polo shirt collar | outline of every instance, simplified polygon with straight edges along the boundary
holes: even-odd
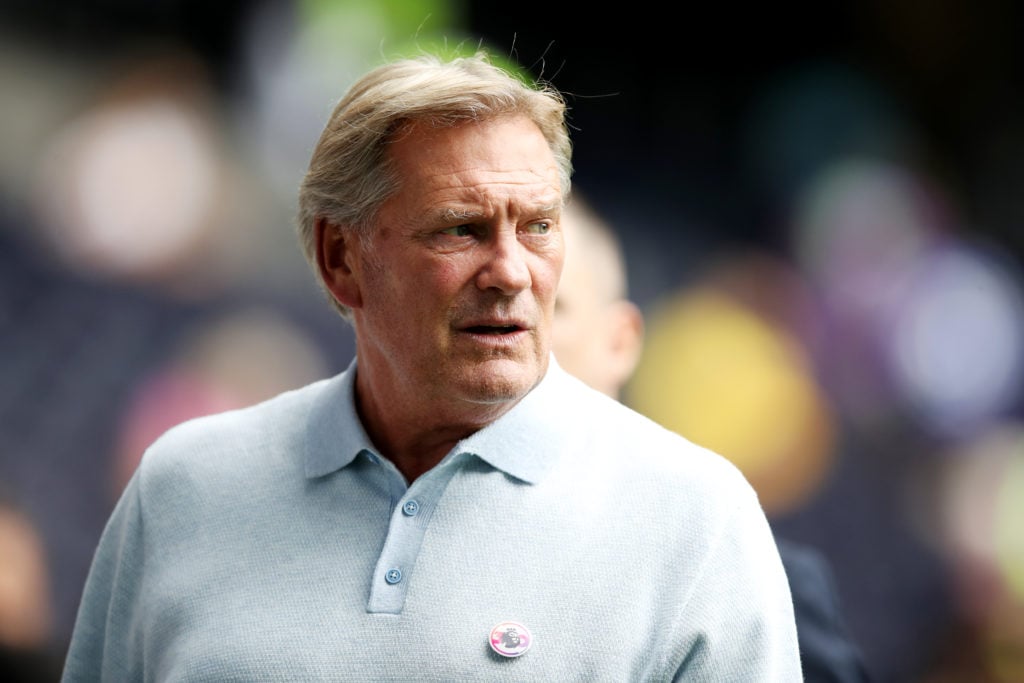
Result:
[[[460,442],[455,449],[456,453],[472,453],[497,469],[530,484],[538,483],[555,465],[567,446],[569,438],[563,416],[566,408],[563,384],[567,376],[551,355],[547,373],[540,383],[503,416]]]
[[[359,419],[355,407],[355,386],[356,364],[354,358],[345,371],[328,380],[315,399],[308,417],[305,462],[305,471],[308,479],[325,475],[349,465],[362,450],[374,452],[374,448]]]
[[[559,417],[566,411],[565,386],[568,376],[550,355],[548,371],[542,381],[502,417],[459,442],[450,455],[471,454],[513,477],[531,484],[539,482],[554,466],[568,444],[568,433]],[[315,399],[308,418],[305,460],[305,471],[308,478],[323,476],[347,466],[363,451],[377,452],[357,416],[354,396],[356,363],[354,359],[345,371],[327,381]]]

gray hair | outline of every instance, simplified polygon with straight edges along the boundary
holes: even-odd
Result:
[[[425,121],[434,126],[454,126],[467,121],[480,121],[511,113],[526,115],[540,128],[558,164],[563,202],[569,195],[572,171],[571,146],[566,119],[566,104],[561,94],[549,84],[538,81],[530,83],[493,64],[485,52],[480,51],[473,55],[446,60],[429,54],[399,60],[376,67],[356,82],[336,105],[320,137],[299,190],[297,232],[306,258],[323,286],[316,260],[315,227],[320,218],[339,229],[351,230],[365,238],[373,226],[379,206],[399,189],[400,180],[386,153],[387,144],[411,122]],[[347,307],[333,302],[345,318],[351,317]]]

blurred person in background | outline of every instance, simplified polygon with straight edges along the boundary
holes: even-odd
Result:
[[[449,61],[426,56],[384,64],[357,81],[338,104],[317,145],[300,192],[299,232],[305,253],[333,304],[353,326],[357,353],[346,371],[250,407],[191,420],[164,433],[146,451],[105,528],[86,584],[63,675],[64,681],[165,679],[358,680],[702,680],[797,681],[801,675],[791,596],[767,520],[752,487],[727,459],[659,426],[560,369],[550,353],[550,328],[565,251],[559,221],[573,171],[564,99],[547,84],[528,84],[479,55]]]
[[[574,189],[573,196],[564,209],[561,223],[566,244],[566,256],[556,300],[552,331],[552,349],[559,365],[591,386],[618,400],[624,387],[636,368],[642,354],[645,328],[642,310],[629,297],[627,267],[621,242],[613,227],[578,190]],[[870,679],[859,648],[853,641],[845,622],[831,569],[823,555],[813,548],[787,539],[775,538],[792,593],[804,680],[810,683],[861,683]]]

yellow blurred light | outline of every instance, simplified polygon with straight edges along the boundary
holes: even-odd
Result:
[[[639,367],[627,390],[628,402],[637,410],[692,441],[720,453],[738,466],[756,489],[767,512],[778,513],[798,507],[819,489],[832,461],[833,429],[831,412],[809,370],[801,345],[792,337],[725,294],[708,288],[681,292],[664,302],[650,319],[648,342]]]
[[[1024,607],[1024,449],[1019,448],[1007,466],[997,493],[994,521],[995,525],[995,559],[1016,602]],[[1018,444],[1024,446],[1024,440]]]
[[[997,683],[1020,683],[1024,678],[1024,604],[1016,602],[1005,602],[998,605],[985,625],[983,631],[985,666],[988,677],[983,680]]]

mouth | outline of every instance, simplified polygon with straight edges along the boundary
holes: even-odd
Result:
[[[489,346],[496,343],[505,346],[518,342],[531,328],[526,319],[505,315],[497,315],[467,317],[455,326],[458,332]]]
[[[510,324],[506,325],[473,325],[462,328],[465,331],[474,334],[498,336],[515,333],[524,329],[522,326],[515,324]]]

